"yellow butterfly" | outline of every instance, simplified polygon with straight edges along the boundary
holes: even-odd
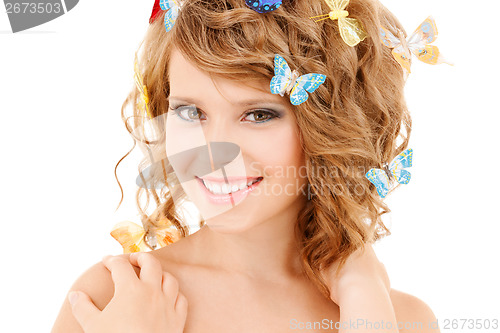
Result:
[[[143,84],[143,79],[141,75],[139,70],[138,63],[137,53],[135,54],[134,69],[134,79],[137,89],[140,91],[141,95],[141,99],[140,103],[137,104],[138,109],[142,111],[142,112],[146,112],[147,116],[151,119],[152,117],[150,113],[149,106],[149,98],[148,91],[146,85]]]
[[[110,233],[112,237],[116,239],[122,246],[124,251],[123,253],[142,252],[146,252],[158,247],[162,247],[180,240],[180,233],[173,225],[169,225],[162,227],[147,235],[143,227],[129,221],[123,221],[116,224],[115,225]]]
[[[410,73],[411,59],[411,52],[422,62],[433,65],[444,63],[452,64],[444,60],[437,46],[429,45],[436,40],[438,35],[438,32],[435,21],[430,15],[426,20],[423,21],[410,37],[406,40],[403,35],[402,31],[398,30],[398,37],[394,36],[390,31],[383,27],[380,28],[380,34],[382,39],[382,43],[386,46],[393,49],[392,53],[397,62],[401,65],[405,73],[405,77]]]
[[[316,22],[324,20],[329,18],[332,20],[338,20],[338,24],[341,36],[345,43],[350,46],[354,46],[363,40],[368,36],[359,20],[351,18],[346,17],[350,14],[344,9],[349,5],[349,0],[325,0],[331,11],[327,14],[320,15],[309,18],[314,18],[321,17],[321,19],[314,21]]]

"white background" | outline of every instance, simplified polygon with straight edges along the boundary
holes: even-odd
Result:
[[[115,213],[120,197],[120,191],[113,174],[115,163],[131,148],[133,141],[123,126],[120,116],[120,106],[133,85],[133,56],[147,28],[153,1],[108,1],[84,0],[64,16],[24,32],[12,34],[4,9],[0,15],[0,97],[1,186],[0,209],[2,250],[0,332],[49,332],[71,283],[106,254],[121,254],[123,249],[109,234],[114,223],[124,220],[139,222],[135,204],[135,180],[140,151],[136,151],[119,166],[118,175],[125,191],[125,201]],[[499,263],[500,247],[497,242],[500,229],[499,205],[498,154],[500,110],[498,105],[499,83],[498,1],[428,0],[383,0],[384,4],[397,15],[409,34],[429,15],[433,15],[438,25],[439,37],[435,43],[454,65],[431,66],[415,61],[407,85],[407,101],[413,117],[413,129],[410,146],[415,150],[411,181],[386,198],[393,212],[387,220],[393,234],[376,245],[377,256],[386,265],[393,288],[415,295],[429,304],[438,318],[443,332],[461,332],[444,328],[444,320],[464,318],[473,319],[500,318]]]

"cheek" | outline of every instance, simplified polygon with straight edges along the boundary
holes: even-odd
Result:
[[[248,150],[252,165],[252,174],[262,174],[264,177],[295,178],[298,173],[304,171],[300,169],[303,164],[304,157],[299,138],[297,133],[295,127],[291,126],[282,126],[264,135],[260,135],[258,140],[249,141]]]

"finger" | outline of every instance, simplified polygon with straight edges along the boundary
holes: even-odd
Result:
[[[162,288],[164,293],[167,297],[170,306],[174,309],[175,305],[179,291],[179,287],[177,279],[171,274],[167,272],[163,272],[162,277]]]
[[[175,304],[175,311],[186,316],[187,315],[188,303],[187,298],[180,292],[179,291]],[[185,316],[184,319],[185,321]]]
[[[160,261],[152,255],[148,253],[143,252],[139,253],[133,253],[129,256],[129,260],[132,264],[140,267],[140,280],[148,284],[152,287],[156,289],[162,288],[162,278],[163,270]]]
[[[179,292],[175,305],[175,309],[174,310],[176,314],[176,317],[179,323],[179,330],[180,332],[184,332],[184,327],[186,322],[188,309],[188,302],[186,298],[183,294]]]
[[[86,293],[82,292],[70,292],[68,295],[68,299],[71,305],[72,311],[74,316],[82,328],[85,330],[94,317],[98,315],[101,311],[95,306],[90,298]]]
[[[115,293],[121,290],[124,291],[128,291],[132,284],[139,281],[139,280],[130,262],[126,259],[122,257],[116,256],[106,256],[101,260],[106,267],[111,273],[112,279],[115,285]]]

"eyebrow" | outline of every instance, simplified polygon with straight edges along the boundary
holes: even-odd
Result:
[[[246,100],[238,101],[235,105],[246,107],[254,105],[272,105],[280,107],[286,109],[286,106],[281,103],[274,100],[258,98],[255,98]],[[184,97],[170,96],[167,99],[168,101],[173,100],[180,101],[191,104],[199,105],[204,104],[200,101],[195,98]]]

